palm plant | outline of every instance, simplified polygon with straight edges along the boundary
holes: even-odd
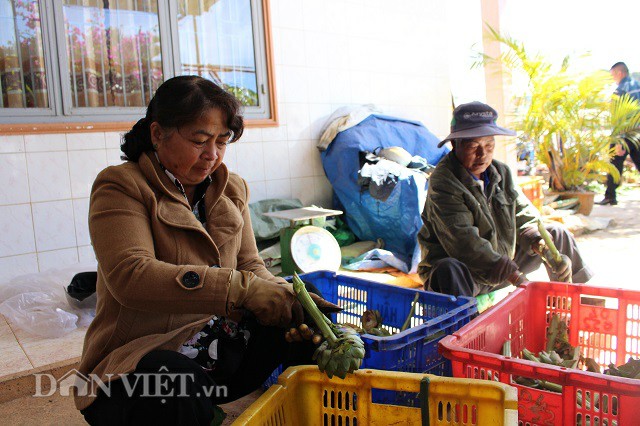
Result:
[[[611,143],[622,145],[625,150],[628,150],[628,144],[630,143],[636,146],[640,146],[640,115],[638,111],[640,103],[627,94],[620,96],[615,96],[610,109],[612,129],[610,136]]]
[[[536,149],[536,157],[548,168],[550,175],[550,187],[557,191],[576,190],[593,180],[600,180],[607,172],[619,181],[619,172],[610,164],[609,159],[613,152],[612,144],[638,143],[638,128],[640,124],[640,106],[636,101],[625,95],[620,97],[610,95],[611,77],[607,71],[599,71],[583,73],[573,72],[570,67],[570,57],[565,57],[560,65],[556,67],[540,54],[530,55],[522,43],[498,33],[489,27],[490,35],[505,47],[504,52],[497,58],[482,55],[476,65],[499,62],[509,70],[524,76],[527,81],[526,90],[515,97],[515,128],[521,141],[532,141]]]

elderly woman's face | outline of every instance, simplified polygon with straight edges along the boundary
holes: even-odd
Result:
[[[469,140],[464,140],[456,143],[455,150],[455,155],[464,167],[477,178],[488,168],[492,161],[495,145],[495,140],[493,136],[487,136]]]
[[[227,145],[232,137],[232,133],[225,124],[225,115],[220,109],[211,109],[202,114],[201,118],[192,123],[176,129],[164,129],[157,123],[152,123],[151,128],[152,142],[157,145],[156,150],[161,163],[186,187],[196,185],[204,181],[206,177],[219,167],[223,160]]]

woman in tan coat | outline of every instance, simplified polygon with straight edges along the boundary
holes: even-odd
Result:
[[[304,316],[290,284],[268,272],[257,251],[248,208],[248,189],[245,181],[228,170],[222,161],[227,145],[238,140],[244,129],[238,101],[212,82],[194,75],[171,78],[160,86],[148,107],[146,115],[126,134],[121,148],[128,162],[102,170],[92,188],[89,217],[90,234],[98,262],[98,304],[95,318],[87,332],[79,372],[87,377],[86,386],[77,388],[76,404],[90,424],[209,424],[220,411],[214,404],[236,399],[256,389],[277,365],[308,360],[312,349],[310,342],[288,344],[283,333],[293,324],[300,324]],[[331,310],[336,307],[316,296],[317,304]]]

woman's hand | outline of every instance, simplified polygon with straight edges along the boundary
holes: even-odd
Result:
[[[280,284],[258,278],[257,282],[253,282],[242,305],[246,309],[253,313],[260,324],[267,326],[275,326],[283,328],[288,327],[292,324],[301,324],[304,317],[303,308],[297,300],[291,284]]]
[[[295,342],[301,342],[307,340],[311,340],[315,345],[319,345],[323,339],[322,335],[314,332],[308,325],[303,323],[296,328],[292,327],[285,334],[285,340],[290,343]]]
[[[288,329],[291,325],[298,326],[304,322],[304,311],[296,296],[291,283],[277,283],[263,279],[251,273],[234,271],[230,281],[228,301],[228,313],[239,308],[243,308],[253,313],[259,323],[268,326],[275,326]],[[311,297],[321,310],[328,312],[338,312],[341,308],[312,293]]]

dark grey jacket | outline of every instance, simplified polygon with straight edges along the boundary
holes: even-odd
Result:
[[[512,261],[520,235],[538,233],[535,222],[539,216],[538,212],[514,182],[508,167],[495,159],[487,170],[489,181],[484,193],[480,182],[476,181],[461,164],[452,151],[440,161],[430,178],[426,203],[422,214],[423,226],[418,236],[422,252],[422,260],[417,269],[423,281],[427,281],[434,262],[447,257],[455,258],[465,264],[478,284],[494,286],[505,281],[519,267]]]

